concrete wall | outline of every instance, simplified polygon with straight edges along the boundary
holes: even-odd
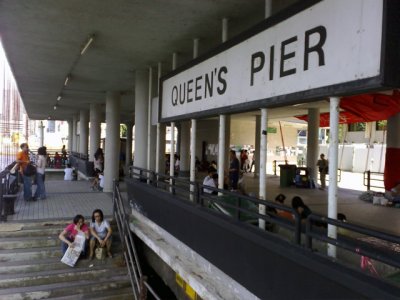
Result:
[[[255,146],[255,139],[256,131],[255,133],[256,128],[254,127],[256,127],[255,116],[254,119],[242,120],[238,120],[232,119],[231,122],[231,135],[230,144],[233,145],[251,145]]]

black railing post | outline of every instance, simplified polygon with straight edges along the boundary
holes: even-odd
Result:
[[[300,245],[301,241],[301,220],[300,215],[296,212],[298,211],[294,211],[295,221],[295,243],[299,245]]]
[[[306,247],[311,250],[312,248],[312,239],[311,235],[312,225],[312,220],[309,218],[307,218],[306,225]]]
[[[172,194],[175,195],[176,194],[175,185],[175,178],[173,177],[171,177],[172,181],[171,179],[171,183],[172,187],[171,185]]]
[[[371,173],[369,169],[367,172],[367,190],[369,191],[371,188]]]

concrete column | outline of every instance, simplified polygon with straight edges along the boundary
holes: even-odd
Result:
[[[223,18],[222,21],[222,41],[223,43],[227,41],[228,39],[228,20],[227,18]]]
[[[175,127],[177,132],[176,137],[176,145],[175,152],[179,155],[180,155],[181,149],[181,123],[175,123]]]
[[[195,160],[196,154],[196,148],[197,128],[197,120],[195,119],[191,119],[191,126],[190,145],[190,180],[191,182],[195,182],[196,178],[196,167],[195,163],[196,159]],[[194,192],[194,187],[195,186],[191,185],[191,192]],[[191,200],[193,200],[192,194],[191,196]]]
[[[265,0],[265,18],[269,18],[271,16],[272,12],[272,0]]]
[[[177,68],[178,58],[178,54],[175,52],[174,51],[172,58],[172,70],[175,70]]]
[[[166,130],[166,124],[164,123],[157,123],[157,128],[156,155],[156,165],[155,169],[156,173],[166,174],[165,173],[165,160]],[[157,87],[158,87],[157,91],[160,102],[160,93],[159,89],[160,85],[160,79],[162,75],[162,65],[160,61],[158,64],[158,78],[157,83],[158,81]]]
[[[181,122],[180,131],[180,139],[181,145],[179,155],[180,153],[180,169],[179,176],[184,177],[189,177],[190,173],[190,122],[188,121],[183,121],[185,122]]]
[[[230,115],[226,115],[225,118],[225,144],[224,142],[225,148],[225,169],[229,169],[229,165],[230,163],[229,159],[230,145],[230,141],[231,117]],[[240,162],[240,159],[239,160]]]
[[[80,135],[79,152],[83,154],[88,154],[88,147],[89,119],[89,115],[87,110],[81,110],[80,113]]]
[[[75,152],[77,152],[78,151],[77,146],[77,128],[78,116],[79,115],[75,114],[73,116],[72,126],[73,130],[72,139],[72,146],[71,150]]]
[[[43,147],[44,145],[44,128],[43,121],[40,121],[39,127],[40,135],[40,147]]]
[[[400,180],[400,159],[399,161],[400,153],[400,140],[399,136],[400,128],[400,113],[398,113],[387,120],[387,143],[385,159],[384,180],[385,189],[390,190],[396,186]]]
[[[155,170],[155,166],[156,142],[156,126],[152,126],[152,104],[153,92],[152,94],[153,88],[153,72],[152,67],[149,67],[148,82],[148,110],[147,123],[148,121],[147,130],[147,169],[150,170]]]
[[[171,139],[170,150],[171,148],[170,156],[170,168],[169,172],[171,177],[175,176],[174,175],[175,157],[174,159],[175,149],[175,123],[173,122],[171,122]],[[171,186],[173,184],[173,180],[171,178],[170,182]],[[171,191],[172,193],[172,188]]]
[[[320,112],[318,108],[309,108],[308,111],[308,118],[307,141],[307,167],[311,169],[311,176],[317,183],[318,174],[318,170],[316,165],[318,160],[319,132],[320,116]]]
[[[68,151],[72,151],[73,147],[73,120],[68,120],[68,147]]]
[[[226,116],[224,115],[220,115],[219,118],[219,129],[218,150],[218,188],[223,190],[224,186],[224,177],[225,161],[226,157],[225,146],[226,122]]]
[[[261,129],[260,136],[260,141],[259,164],[259,168],[260,172],[259,179],[259,198],[266,201],[266,173],[267,151],[267,108],[262,108],[261,111],[261,121],[260,125]],[[259,214],[266,215],[266,209],[265,205],[259,205]],[[265,231],[265,220],[259,218],[259,227]]]
[[[118,180],[119,176],[119,165],[120,143],[120,106],[121,98],[119,92],[106,92],[106,121],[107,125],[106,129],[105,150],[104,177],[104,192],[113,192],[113,181],[114,179]]]
[[[142,168],[147,168],[147,152],[148,118],[148,72],[144,70],[137,70],[135,78],[135,151],[134,166]]]
[[[329,145],[329,175],[328,198],[328,217],[332,219],[337,219],[337,200],[338,196],[337,191],[337,180],[338,158],[338,153],[339,137],[338,133],[339,123],[339,110],[340,98],[336,97],[330,97],[330,122]],[[337,227],[332,225],[328,225],[328,237],[335,239],[337,238]],[[332,257],[336,257],[336,245],[328,244],[327,254]]]
[[[254,151],[255,157],[255,162],[254,173],[256,177],[258,173],[259,175],[259,165],[260,159],[259,155],[261,150],[260,146],[261,136],[261,115],[257,115],[255,118],[256,122],[256,126],[255,149],[255,153]]]
[[[89,113],[90,123],[89,134],[90,138],[89,157],[89,161],[94,161],[94,155],[96,151],[100,146],[101,124],[101,113],[100,106],[101,105],[92,103],[91,105],[90,103],[90,115]]]
[[[132,155],[132,149],[133,131],[133,122],[128,122],[126,123],[127,129],[126,147],[125,151],[126,153],[126,159],[125,166],[126,174],[128,174],[129,170],[130,165],[131,167]]]
[[[200,39],[196,38],[193,41],[193,57],[194,59],[198,57],[199,47],[199,40]]]

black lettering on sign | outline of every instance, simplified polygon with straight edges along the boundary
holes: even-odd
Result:
[[[271,46],[270,49],[270,63],[269,76],[269,80],[273,80],[274,68],[274,46]]]
[[[186,93],[186,83],[184,83],[183,86],[183,91],[182,88],[182,84],[179,85],[179,102],[180,104],[184,104],[185,103]]]
[[[178,91],[177,86],[174,86],[172,90],[171,101],[172,101],[172,105],[175,106],[178,104]]]
[[[195,99],[196,101],[201,100],[201,95],[198,95],[198,91],[202,88],[201,82],[202,78],[202,76],[200,76],[196,78],[195,83]]]
[[[254,74],[262,70],[264,66],[265,60],[265,56],[263,52],[260,51],[253,54],[252,53],[251,60],[251,73],[250,86],[253,86],[254,82]],[[256,61],[258,58],[260,62],[259,63],[257,67],[256,65]]]
[[[187,86],[187,101],[188,103],[193,101],[193,99],[190,94],[191,94],[193,90],[192,87],[193,81],[192,79],[188,81]]]
[[[286,40],[281,43],[281,51],[280,70],[280,77],[282,77],[294,74],[296,73],[296,68],[288,69],[289,70],[284,70],[284,66],[285,60],[295,57],[295,52],[285,53],[285,47],[290,44],[297,41],[297,36],[295,36]]]
[[[325,27],[323,26],[318,26],[314,28],[306,31],[305,34],[305,39],[304,60],[304,70],[308,70],[309,66],[309,54],[312,52],[316,52],[318,55],[318,66],[326,65],[325,64],[324,52],[322,48],[327,38],[327,32]],[[314,46],[310,47],[310,36],[314,34],[318,34],[319,38],[318,42]]]
[[[205,77],[205,87],[204,92],[205,90],[204,97],[205,98],[207,98],[207,90],[208,92],[209,97],[212,97],[213,95],[213,77],[214,73],[212,71],[210,74],[206,74]]]
[[[222,73],[223,73],[227,74],[228,70],[225,66],[223,67],[221,67],[218,73],[218,82],[222,84],[222,88],[218,87],[217,90],[218,94],[220,95],[224,94],[227,88],[227,84],[226,79],[222,77]]]

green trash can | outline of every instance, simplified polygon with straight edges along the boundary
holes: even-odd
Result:
[[[294,182],[294,181],[296,173],[296,165],[285,164],[281,164],[280,166],[279,164],[280,170],[280,187],[288,187],[295,183]]]

